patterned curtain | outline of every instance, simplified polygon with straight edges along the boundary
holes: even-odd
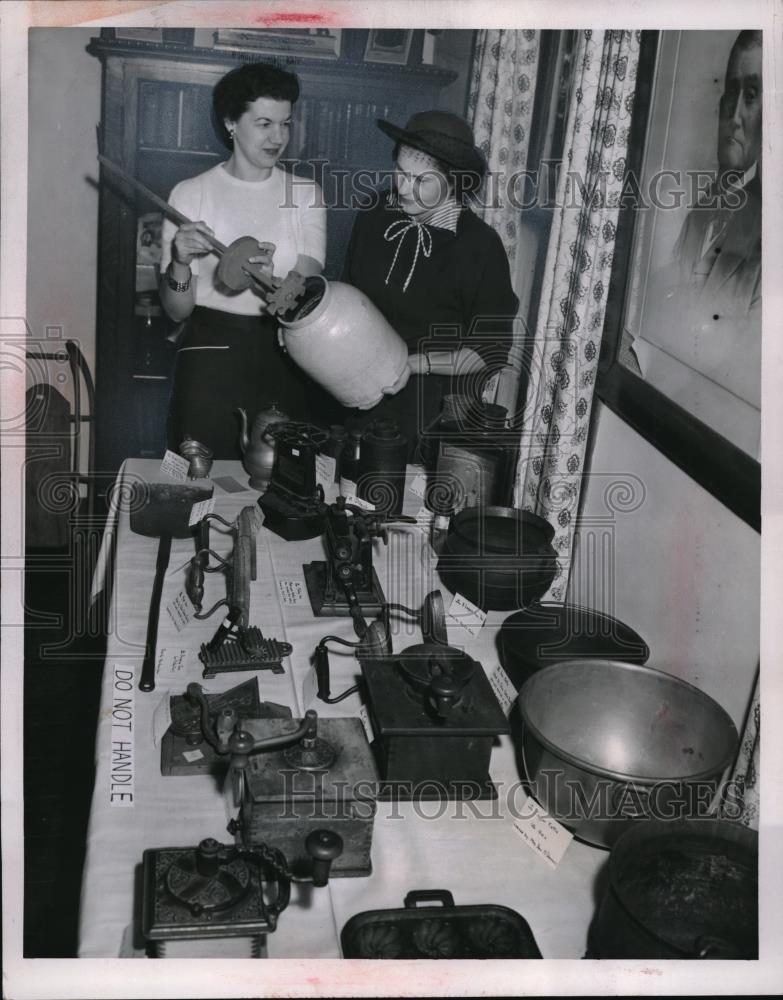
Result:
[[[500,234],[512,267],[516,256],[519,215],[513,196],[513,174],[525,171],[534,99],[539,50],[538,32],[531,30],[479,30],[477,38],[468,102],[476,142],[486,158],[489,176],[478,214]]]
[[[724,785],[724,795],[718,811],[723,818],[737,821],[756,830],[759,826],[759,787],[760,715],[759,688],[759,677],[757,672],[753,694],[741,736],[737,758]]]
[[[554,545],[558,552],[558,570],[547,597],[558,602],[565,600],[584,460],[612,260],[633,103],[641,32],[584,30],[579,34],[574,61],[574,76],[564,141],[565,155],[557,185],[557,206],[552,223],[533,347],[533,365],[523,421],[523,434],[515,491],[515,505],[547,518],[555,528]]]
[[[476,212],[499,233],[508,256],[513,280],[518,273],[516,262],[520,221],[519,199],[522,194],[521,179],[515,184],[515,174],[520,176],[526,168],[539,56],[539,32],[532,30],[493,30],[481,29],[477,36],[468,102],[469,113],[477,144],[484,154],[488,167],[488,177]],[[490,386],[485,396],[505,405],[510,413],[515,408],[522,364],[525,329],[523,322],[516,322],[508,370],[501,375],[500,387]]]

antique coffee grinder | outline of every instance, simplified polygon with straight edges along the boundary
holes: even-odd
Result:
[[[361,720],[357,718],[321,719],[310,709],[301,720],[280,717],[280,713],[270,712],[263,718],[238,717],[236,711],[224,710],[215,719],[201,685],[190,683],[186,695],[201,708],[202,733],[217,754],[222,755],[229,765],[224,788],[229,809],[240,813],[227,827],[247,849],[266,844],[285,853],[293,876],[309,878],[313,862],[307,846],[309,836],[324,827],[339,834],[345,847],[333,866],[332,875],[344,877],[366,876],[372,872],[370,854],[377,793],[378,775]]]
[[[461,650],[447,645],[425,642],[407,648],[398,654],[359,659],[368,701],[369,712],[376,738],[374,744],[384,784],[380,792],[383,797],[471,799],[495,798],[497,793],[488,775],[492,744],[496,736],[511,731],[480,663]]]
[[[247,847],[224,845],[212,838],[206,838],[197,847],[147,849],[143,856],[142,931],[150,957],[266,958],[266,935],[276,930],[279,915],[289,904],[291,881],[295,878],[282,851],[264,844]],[[305,845],[310,861],[310,882],[319,887],[327,885],[331,866],[343,849],[340,835],[326,829],[318,829],[307,835]],[[272,899],[267,898],[273,885]]]
[[[360,642],[352,644],[340,639],[342,645],[354,645],[361,665],[362,684],[375,737],[373,745],[382,779],[380,797],[405,799],[418,798],[480,799],[497,797],[488,773],[493,738],[511,731],[481,664],[463,651],[448,645],[442,598],[438,590],[427,596],[420,613],[399,605],[386,605],[379,619],[371,624]],[[410,616],[421,625],[424,641],[394,654],[388,624],[391,614]],[[355,688],[332,698],[329,686],[328,654],[325,646],[332,636],[317,646],[315,659],[319,698],[328,704],[340,701]]]

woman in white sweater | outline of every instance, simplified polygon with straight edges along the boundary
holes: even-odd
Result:
[[[254,236],[261,244],[274,245],[270,271],[282,279],[292,268],[306,276],[319,273],[324,266],[326,234],[325,207],[317,184],[292,175],[276,165],[288,142],[293,107],[300,93],[296,75],[261,62],[238,66],[219,81],[213,92],[214,118],[231,153],[228,160],[175,186],[168,201],[193,222],[180,226],[164,222],[161,301],[173,321],[187,320],[186,333],[179,346],[169,414],[168,445],[175,451],[186,435],[207,444],[218,458],[238,458],[238,425],[233,411],[241,405],[251,417],[272,399],[294,420],[307,417],[307,397],[313,384],[278,346],[275,320],[267,314],[264,299],[251,288],[235,294],[220,286],[216,276],[218,260],[204,234],[212,234],[226,246],[241,236]]]

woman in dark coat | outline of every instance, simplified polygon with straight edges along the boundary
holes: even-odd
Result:
[[[479,400],[487,377],[502,368],[507,360],[518,302],[512,288],[507,257],[498,234],[468,207],[469,193],[479,188],[486,167],[466,120],[441,110],[416,113],[403,129],[379,119],[378,126],[395,141],[395,171],[393,188],[382,192],[372,206],[356,215],[342,278],[365,293],[408,344],[411,377],[403,388],[360,416],[354,410],[348,425],[364,425],[379,418],[393,418],[409,441],[409,458],[415,454],[417,436],[437,419],[445,393],[461,393]]]

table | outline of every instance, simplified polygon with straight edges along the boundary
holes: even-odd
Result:
[[[183,591],[185,567],[194,551],[192,539],[174,540],[162,598],[158,648],[185,652],[168,672],[159,673],[153,693],[138,690],[158,541],[130,532],[127,485],[156,476],[159,462],[133,459],[122,465],[99,564],[96,588],[111,585],[107,651],[96,740],[96,772],[82,890],[79,957],[141,957],[144,947],[133,927],[140,909],[140,872],[143,850],[154,847],[194,846],[207,836],[228,844],[226,807],[212,776],[163,777],[160,773],[160,752],[153,739],[162,700],[183,692],[190,681],[200,681],[208,692],[223,691],[255,675],[249,672],[223,674],[203,682],[197,648],[214,634],[221,616],[191,621],[179,633],[165,609]],[[594,911],[596,876],[609,854],[573,840],[556,868],[551,867],[523,841],[512,820],[526,809],[513,739],[504,735],[493,748],[490,773],[500,790],[498,800],[469,803],[379,801],[375,820],[370,878],[334,878],[324,890],[294,884],[291,903],[267,941],[269,958],[340,958],[339,932],[353,914],[370,909],[400,907],[409,890],[449,889],[457,905],[494,903],[511,907],[528,921],[544,958],[581,958],[585,953],[588,927]],[[297,718],[310,706],[324,716],[357,716],[362,705],[358,693],[336,705],[304,704],[303,689],[316,643],[327,633],[355,639],[350,618],[315,619],[308,603],[284,604],[280,580],[304,580],[302,564],[324,556],[322,538],[287,543],[263,527],[257,535],[257,579],[251,589],[251,621],[267,636],[289,641],[294,648],[282,674],[258,673],[260,699],[289,705]],[[390,531],[388,548],[375,540],[375,565],[387,600],[417,607],[428,592],[438,586],[434,554],[421,527]],[[491,612],[475,639],[457,625],[449,627],[449,642],[463,646],[490,673],[498,664],[495,636],[506,614]],[[215,485],[215,512],[231,521],[260,495],[249,488],[233,493]],[[333,695],[354,683],[359,670],[353,655],[330,654]],[[239,463],[215,462],[211,478],[231,477],[244,488],[248,478]],[[207,609],[225,593],[222,574],[208,574],[204,605]],[[404,512],[416,514],[423,502],[412,490],[417,470],[408,469]],[[421,640],[419,631],[401,623],[408,633],[394,635],[395,651]],[[112,742],[132,754],[131,767],[112,768]],[[231,539],[212,531],[213,549],[224,555],[231,550]],[[453,596],[441,586],[447,610]]]

